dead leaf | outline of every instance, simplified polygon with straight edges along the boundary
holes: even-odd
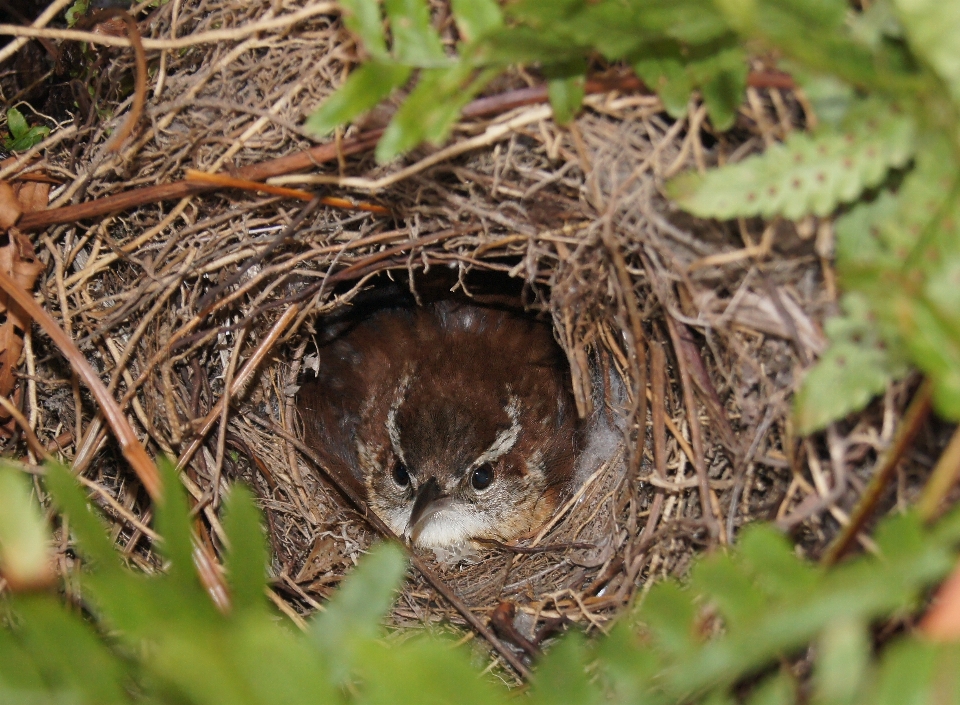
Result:
[[[0,181],[0,230],[5,230],[15,225],[23,212],[16,194],[12,186],[7,181]]]
[[[0,292],[0,395],[10,396],[16,388],[17,379],[15,373],[20,356],[23,350],[24,335],[30,323],[29,317],[15,302],[11,301],[5,292]],[[44,265],[38,261],[33,247],[29,239],[15,228],[10,227],[4,236],[0,236],[0,269],[28,291],[32,290],[38,276],[44,269]],[[15,431],[15,421],[3,413],[0,417],[0,433],[9,436]],[[15,395],[12,401],[19,403],[19,396]]]
[[[49,195],[51,188],[51,183],[44,181],[32,181],[14,181],[12,185],[16,197],[19,203],[21,210],[25,213],[41,211],[47,208],[49,201]]]
[[[325,576],[335,567],[342,563],[342,557],[335,540],[328,535],[317,539],[311,551],[295,579],[298,584],[313,581],[319,576]]]
[[[127,33],[127,29],[123,18],[119,16],[115,16],[97,23],[92,27],[92,33],[116,37],[126,37]]]

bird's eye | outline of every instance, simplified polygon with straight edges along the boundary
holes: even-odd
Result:
[[[409,474],[404,464],[398,460],[395,465],[392,474],[392,476],[396,484],[401,487],[405,487],[409,484],[410,480]]]
[[[493,468],[488,464],[484,464],[474,470],[471,479],[471,483],[474,489],[479,491],[487,488],[492,483],[494,475]]]

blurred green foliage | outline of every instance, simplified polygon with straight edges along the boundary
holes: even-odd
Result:
[[[342,0],[345,26],[358,38],[368,58],[308,120],[306,127],[321,135],[369,110],[416,75],[415,85],[389,124],[376,150],[379,161],[388,161],[423,142],[439,143],[446,139],[462,108],[499,74],[515,63],[537,63],[548,79],[549,96],[557,121],[566,124],[578,113],[584,94],[584,79],[590,59],[595,56],[632,65],[639,76],[660,94],[669,113],[677,118],[686,112],[692,90],[700,88],[711,120],[718,129],[727,129],[733,122],[746,82],[747,64],[738,38],[723,16],[710,2],[695,0],[520,0],[502,5],[494,0],[451,0],[451,9],[460,40],[453,51],[446,48],[431,21],[426,0],[365,0]]]
[[[196,576],[192,558],[191,517],[172,468],[164,466],[165,500],[155,509],[165,567],[163,574],[147,575],[125,566],[111,544],[106,526],[64,467],[49,467],[45,483],[59,510],[67,517],[84,567],[72,579],[70,597],[39,591],[6,594],[0,602],[0,703],[130,704],[385,703],[404,705],[427,703],[504,704],[517,697],[499,682],[480,675],[483,665],[466,649],[440,637],[422,634],[387,640],[382,621],[407,566],[401,548],[387,543],[373,548],[303,633],[276,613],[265,596],[267,555],[260,519],[249,490],[234,486],[226,501],[224,527],[231,545],[224,564],[232,602],[228,614],[219,612]],[[960,701],[960,645],[932,645],[907,632],[875,645],[872,627],[916,611],[929,587],[942,578],[956,561],[960,532],[960,512],[927,530],[913,514],[885,519],[875,535],[879,556],[862,556],[829,571],[797,558],[788,540],[768,526],[748,526],[737,549],[699,559],[686,586],[670,581],[655,585],[643,601],[599,638],[587,638],[574,630],[559,639],[538,664],[526,698],[535,705],[620,703],[683,704],[747,703],[940,703]],[[5,505],[25,517],[30,541],[16,542],[18,528],[0,524],[0,546],[16,545],[35,553],[36,512],[24,474],[3,466],[0,484],[14,490]],[[813,654],[814,674],[803,697],[789,666],[790,658]]]

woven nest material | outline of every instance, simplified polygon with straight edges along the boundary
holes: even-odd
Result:
[[[614,439],[598,445],[587,483],[544,533],[517,550],[492,548],[466,560],[427,560],[471,609],[485,615],[504,599],[516,601],[527,636],[555,617],[600,627],[651,580],[684,570],[696,549],[731,542],[744,522],[776,518],[812,553],[822,548],[859,496],[878,450],[888,444],[912,383],[896,385],[866,414],[796,446],[789,432],[790,398],[802,373],[825,345],[819,321],[836,306],[828,223],[740,223],[738,228],[698,222],[672,210],[660,191],[665,179],[683,170],[741,158],[803,123],[804,113],[792,95],[751,89],[736,130],[720,140],[704,127],[704,109],[693,101],[687,118],[671,120],[655,96],[611,93],[589,96],[583,114],[569,127],[557,127],[544,105],[520,107],[492,118],[464,121],[443,150],[423,148],[402,161],[380,167],[364,152],[283,180],[387,205],[394,216],[320,208],[299,220],[292,237],[276,240],[301,213],[302,204],[243,192],[227,192],[138,207],[100,220],[55,226],[32,237],[47,271],[37,291],[115,393],[152,452],[189,460],[183,474],[211,546],[220,549],[219,503],[230,481],[242,478],[257,490],[270,527],[276,600],[290,614],[305,614],[321,603],[376,536],[327,479],[284,435],[299,437],[294,398],[317,318],[338,310],[385,271],[495,271],[528,282],[532,305],[548,311],[568,358],[580,413],[602,406],[616,418]],[[286,3],[186,0],[152,9],[139,26],[147,38],[191,37],[212,29],[238,28],[238,37],[148,54],[154,72],[145,117],[119,156],[104,153],[103,144],[125,115],[133,58],[120,49],[92,49],[91,61],[102,70],[91,110],[57,126],[37,168],[62,179],[51,206],[84,201],[182,177],[183,168],[222,171],[305,149],[314,141],[298,126],[343,78],[356,52],[334,13],[322,13],[247,35],[242,28],[318,5],[307,0]],[[73,463],[114,523],[116,539],[133,562],[154,570],[149,502],[123,462],[92,401],[45,336],[27,336],[24,410],[40,439]],[[397,624],[464,620],[415,572],[392,615]],[[895,503],[911,496],[911,474],[924,471],[924,448],[942,442],[933,428],[902,472]],[[519,73],[503,80],[493,91],[525,85]],[[20,453],[15,437],[6,440],[5,454]]]

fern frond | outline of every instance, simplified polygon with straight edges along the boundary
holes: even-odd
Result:
[[[882,103],[871,101],[872,118],[851,122],[846,130],[825,130],[814,135],[795,133],[783,143],[739,163],[712,170],[705,175],[690,173],[681,175],[668,184],[667,191],[683,208],[698,216],[725,219],[743,216],[783,217],[797,219],[809,214],[826,216],[840,204],[852,201],[866,189],[878,185],[892,168],[903,166],[914,153],[914,124],[911,118]]]

